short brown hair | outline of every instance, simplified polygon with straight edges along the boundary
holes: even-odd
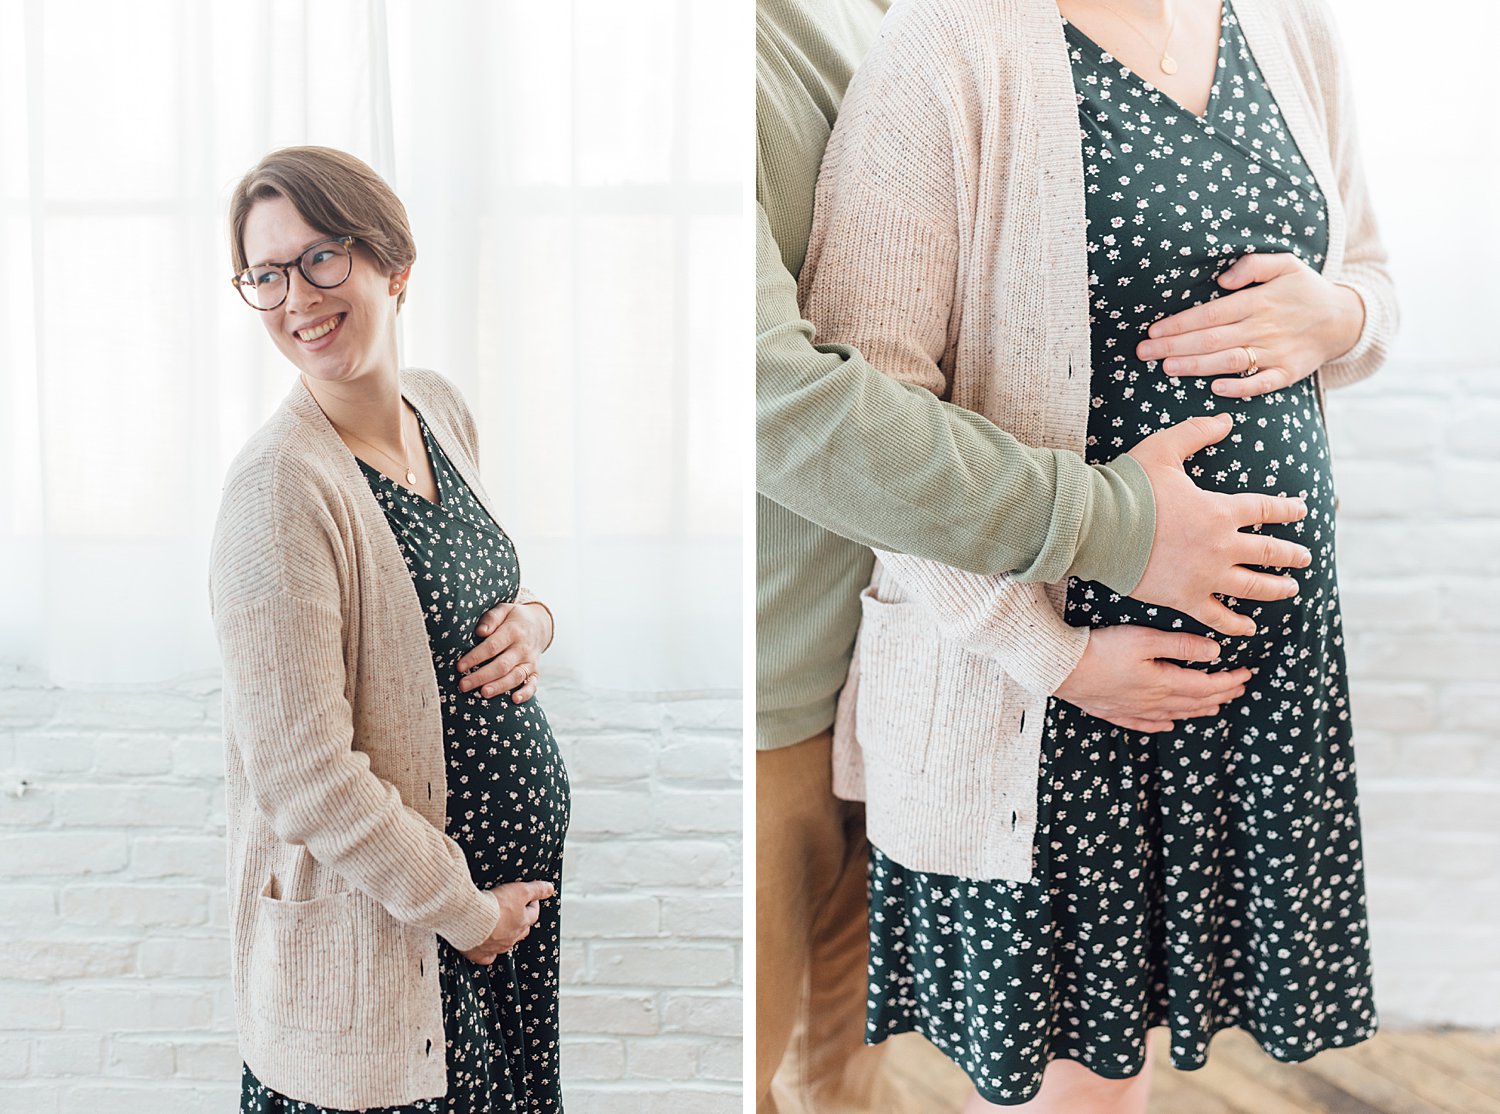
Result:
[[[233,265],[236,274],[248,266],[243,244],[244,224],[255,202],[279,196],[287,199],[310,226],[329,235],[353,235],[374,257],[384,274],[397,274],[415,262],[416,250],[405,208],[390,187],[367,163],[343,151],[322,146],[297,146],[271,151],[239,181],[230,200],[229,227]],[[403,286],[397,298],[398,310],[407,294]]]

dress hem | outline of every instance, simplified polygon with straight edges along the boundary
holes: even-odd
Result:
[[[1238,1022],[1229,1022],[1209,1031],[1204,1043],[1209,1046],[1216,1035],[1230,1029],[1241,1029],[1248,1033],[1267,1056],[1279,1063],[1288,1064],[1302,1063],[1323,1052],[1349,1047],[1370,1039],[1378,1033],[1379,1025],[1358,1029],[1346,1040],[1326,1042],[1319,1047],[1302,1055],[1282,1056],[1268,1048],[1254,1028]],[[953,1063],[965,1072],[980,1097],[993,1105],[1016,1106],[1033,1100],[1040,1091],[1041,1082],[1022,1097],[1008,1099],[985,1091],[960,1063],[944,1052]],[[892,1037],[908,1033],[918,1033],[943,1052],[942,1047],[927,1030],[918,1024],[909,1021],[875,1035],[873,1039],[867,1034],[865,1043],[873,1047]],[[1054,1060],[1066,1060],[1079,1064],[1100,1077],[1113,1080],[1135,1079],[1145,1067],[1144,1055],[1132,1071],[1122,1074],[1099,1070],[1083,1060],[1070,1056],[1048,1056],[1040,1065],[1039,1071]],[[1170,1057],[1170,1066],[1177,1071],[1197,1071],[1206,1066],[1208,1058],[1207,1053],[1193,1061],[1179,1062],[1175,1056]],[[1147,1030],[1166,1026],[1166,1022],[1158,1021],[1147,1025]]]

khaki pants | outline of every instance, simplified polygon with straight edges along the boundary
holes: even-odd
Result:
[[[864,1046],[868,945],[867,854],[862,805],[835,799],[831,787],[831,732],[826,732],[796,745],[757,753],[756,1114],[883,1114],[904,1109],[880,1069],[888,1045]]]

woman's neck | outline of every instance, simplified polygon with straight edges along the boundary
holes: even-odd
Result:
[[[1065,0],[1057,5],[1065,16],[1071,11],[1075,12],[1094,10],[1122,15],[1127,19],[1144,28],[1159,27],[1164,28],[1171,22],[1173,15],[1186,6],[1187,0]]]
[[[305,374],[301,376],[303,384],[319,405],[330,422],[341,435],[350,435],[399,459],[404,445],[403,432],[407,427],[405,413],[399,386],[399,376],[393,361],[389,369],[365,374],[353,382],[330,383],[314,380]]]

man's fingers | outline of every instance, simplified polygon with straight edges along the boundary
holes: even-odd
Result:
[[[1178,688],[1182,698],[1195,705],[1210,702],[1222,703],[1231,698],[1243,694],[1245,685],[1251,675],[1248,668],[1241,667],[1235,670],[1216,673],[1206,673],[1197,670],[1183,669],[1183,673],[1193,675],[1178,679]]]
[[[1231,556],[1236,564],[1259,566],[1265,568],[1305,568],[1311,564],[1311,553],[1307,548],[1297,543],[1263,534],[1241,533]]]
[[[1233,419],[1228,413],[1211,416],[1195,416],[1152,435],[1151,440],[1164,445],[1174,461],[1182,461],[1205,448],[1222,440],[1233,428]]]
[[[1209,673],[1165,662],[1157,662],[1157,684],[1164,686],[1156,711],[1174,710],[1180,706],[1195,706],[1211,700],[1220,700],[1249,680],[1250,674],[1247,668]]]
[[[1291,523],[1303,519],[1307,512],[1306,504],[1300,497],[1283,497],[1252,493],[1242,493],[1228,496],[1232,501],[1235,521],[1242,527],[1264,523]]]
[[[1298,594],[1298,582],[1292,577],[1253,571],[1242,566],[1235,566],[1230,572],[1223,586],[1216,589],[1217,593],[1241,599],[1273,601],[1291,598]]]
[[[1253,621],[1232,611],[1214,597],[1210,597],[1189,613],[1200,622],[1224,635],[1240,637],[1251,637],[1257,632]]]

